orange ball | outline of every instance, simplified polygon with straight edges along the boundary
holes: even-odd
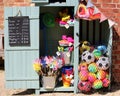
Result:
[[[88,64],[85,62],[81,62],[79,66],[79,70],[81,71],[84,70],[88,70]]]
[[[79,76],[80,80],[83,81],[87,80],[88,78],[88,71],[82,70],[84,71],[80,71]]]
[[[106,72],[102,70],[99,70],[97,73],[97,78],[100,80],[104,79],[106,76]]]

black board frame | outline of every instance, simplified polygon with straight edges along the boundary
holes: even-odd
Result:
[[[14,17],[8,17],[8,25],[9,39],[9,45],[12,46],[30,46],[30,21],[29,16],[16,16]]]

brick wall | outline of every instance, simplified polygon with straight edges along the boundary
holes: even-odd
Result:
[[[120,17],[119,19],[120,15],[120,0],[91,0],[99,9],[102,13],[103,12],[106,17],[116,22],[118,25],[114,26],[113,31],[113,46],[112,59],[113,63],[112,68],[112,76],[114,81],[116,82],[120,82],[120,26],[119,28],[120,24]]]
[[[113,77],[115,82],[120,82],[120,26],[119,28],[120,24],[120,0],[91,0],[97,7],[97,9],[98,7],[100,11],[104,13],[104,15],[110,19],[115,21],[118,25],[115,25],[113,29],[114,34],[113,37],[113,50],[112,59],[113,57],[112,62],[113,60],[112,71]],[[34,6],[34,4],[29,2],[32,0],[0,0],[0,30],[3,30],[4,28],[4,7],[7,6]],[[3,36],[3,33],[2,34]]]

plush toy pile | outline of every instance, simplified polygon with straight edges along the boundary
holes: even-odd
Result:
[[[74,12],[72,8],[63,8],[58,14],[58,18],[56,18],[56,20],[59,24],[61,26],[65,26],[65,28],[70,28],[68,27],[74,24],[74,15],[73,17]]]
[[[110,83],[109,76],[108,72],[107,72],[110,66],[110,62],[108,56],[106,56],[107,49],[106,46],[102,45],[100,46],[98,46],[94,48],[92,46],[92,48],[89,46],[85,47],[80,47],[80,48],[80,52],[82,50],[82,51],[81,56],[81,61],[79,65],[79,80],[80,78],[78,85],[78,89],[83,92],[88,92],[92,89],[99,89],[104,87],[108,87]],[[85,49],[84,48],[87,50],[83,51]],[[86,40],[85,42],[87,42]],[[81,49],[82,48],[83,48],[83,49]]]

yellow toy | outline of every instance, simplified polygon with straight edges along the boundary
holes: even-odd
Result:
[[[80,54],[81,54],[85,51],[90,51],[90,43],[88,41],[84,41],[80,43]]]

